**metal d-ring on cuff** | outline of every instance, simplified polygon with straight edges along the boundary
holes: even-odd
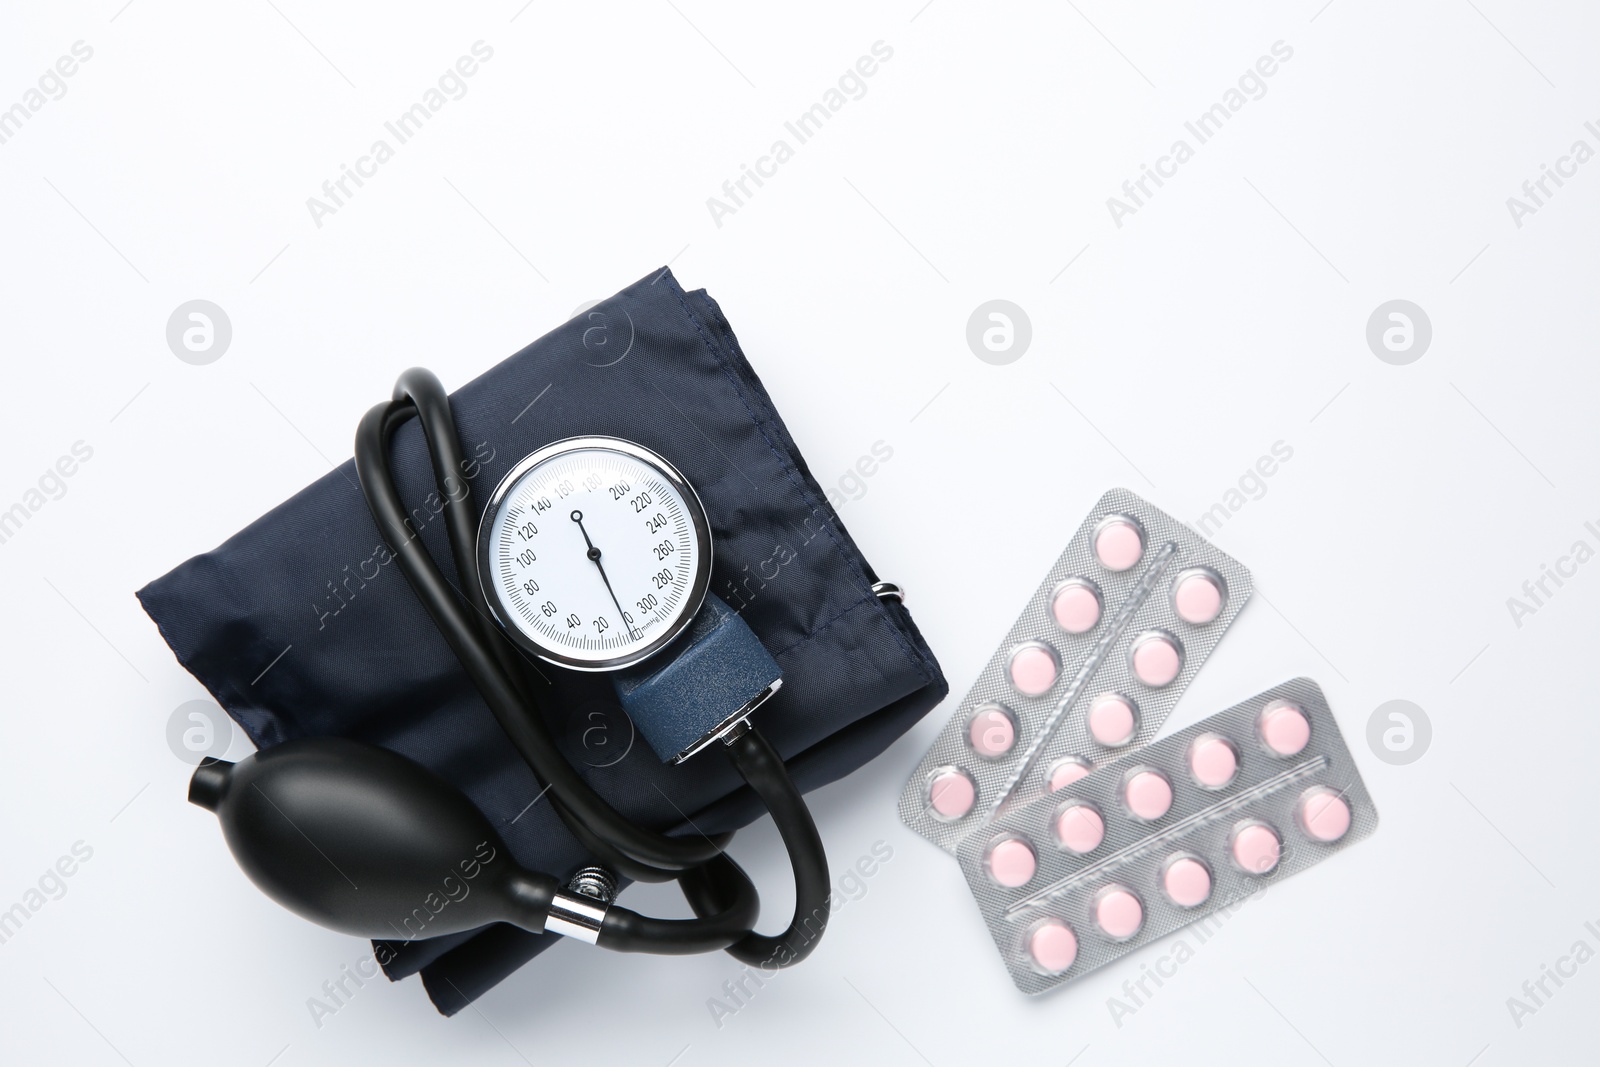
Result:
[[[881,600],[893,600],[904,603],[905,593],[903,588],[895,583],[883,581],[873,583],[871,589],[873,594]]]

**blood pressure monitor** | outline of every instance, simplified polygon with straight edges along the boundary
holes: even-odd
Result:
[[[708,595],[713,549],[706,513],[694,489],[666,459],[642,446],[616,437],[576,437],[546,445],[516,463],[492,494],[480,525],[477,560],[486,601],[497,624],[520,649],[544,662],[579,671],[613,671],[619,698],[641,732],[662,758],[680,761],[735,729],[782,684],[778,666],[740,617],[717,598]]]
[[[667,459],[641,444],[590,435],[547,443],[516,463],[485,501],[474,536],[478,495],[451,491],[465,468],[450,399],[435,375],[415,367],[401,374],[390,400],[368,410],[355,435],[355,468],[372,524],[394,543],[393,558],[438,634],[424,635],[387,612],[368,612],[370,645],[386,655],[434,654],[433,678],[450,679],[437,660],[439,640],[449,648],[508,743],[524,761],[575,843],[606,865],[584,867],[566,881],[505,859],[483,891],[433,917],[425,936],[470,934],[502,922],[543,937],[561,935],[617,951],[671,954],[725,950],[747,966],[791,966],[813,951],[828,920],[830,883],[826,853],[809,811],[781,755],[750,716],[783,685],[779,665],[742,617],[709,592],[713,567],[712,525],[695,489]],[[448,780],[392,749],[316,732],[269,745],[238,763],[206,759],[191,778],[189,800],[217,813],[229,847],[251,880],[288,908],[331,929],[387,939],[431,917],[417,903],[437,896],[439,873],[508,849],[485,812]],[[681,762],[719,741],[739,777],[771,813],[795,872],[795,918],[779,936],[756,933],[760,904],[754,884],[725,851],[729,835],[671,834],[620,810],[558,748],[550,720],[577,710],[558,706],[569,695],[589,706],[601,679],[560,676],[563,671],[604,672],[636,731],[663,761]],[[448,577],[415,534],[391,464],[393,436],[414,419],[419,425],[442,506],[454,574]],[[664,919],[639,914],[615,902],[618,878],[681,882],[695,917]],[[226,643],[255,625],[233,605],[215,640]],[[570,863],[566,844],[540,839],[547,826],[523,842]],[[545,686],[531,684],[524,659],[540,661]],[[700,774],[674,770],[675,789]],[[471,974],[499,977],[492,961]],[[329,531],[312,524],[303,534],[315,540]],[[637,759],[606,778],[638,771]],[[712,503],[733,510],[736,502],[724,495]],[[461,722],[430,727],[453,735]],[[369,665],[353,663],[351,682]]]

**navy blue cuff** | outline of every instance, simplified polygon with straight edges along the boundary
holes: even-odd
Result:
[[[560,437],[607,434],[637,441],[668,459],[692,482],[706,507],[715,549],[710,590],[734,608],[783,670],[783,687],[754,717],[804,791],[840,778],[878,754],[945,695],[945,679],[903,605],[873,596],[874,574],[834,512],[716,304],[703,292],[684,292],[668,270],[658,270],[552,331],[451,394],[451,402],[468,460],[462,475],[475,508],[517,459]],[[496,824],[519,865],[565,877],[594,859],[565,829],[532,773],[512,747],[393,562],[392,551],[371,519],[348,460],[220,545],[182,564],[138,594],[175,654],[262,749],[295,736],[346,736],[381,744],[421,762],[458,786]],[[730,762],[707,753],[685,768],[662,763],[627,730],[611,679],[602,674],[546,669],[551,688],[545,723],[573,765],[627,818],[658,831],[715,833],[744,825],[764,810]],[[473,935],[380,944],[379,958],[391,978],[419,973],[440,1010],[453,1014],[553,941],[499,924]],[[448,578],[456,578],[421,429],[413,419],[396,430],[390,459],[415,530]],[[174,555],[196,550],[192,531],[174,531]]]

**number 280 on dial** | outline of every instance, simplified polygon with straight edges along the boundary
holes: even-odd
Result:
[[[544,660],[578,670],[616,670],[644,660],[681,634],[702,604],[709,578],[712,548],[704,510],[692,487],[670,463],[645,447],[616,438],[584,437],[555,442],[523,458],[494,490],[481,524],[478,541],[478,568],[486,599],[499,625],[518,645]]]

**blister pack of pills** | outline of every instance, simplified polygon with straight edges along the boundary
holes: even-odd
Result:
[[[950,851],[1001,808],[1065,785],[1101,764],[1148,742],[1252,592],[1249,571],[1183,525],[1130,491],[1115,488],[1105,493],[1084,521],[908,781],[899,801],[900,818],[912,829]]]
[[[1248,897],[1374,832],[1378,816],[1317,683],[1303,678],[1289,681],[1096,770],[1053,794],[1009,810],[962,841],[957,858],[1014,981],[1024,993],[1037,994],[1103,966],[1123,955]]]

